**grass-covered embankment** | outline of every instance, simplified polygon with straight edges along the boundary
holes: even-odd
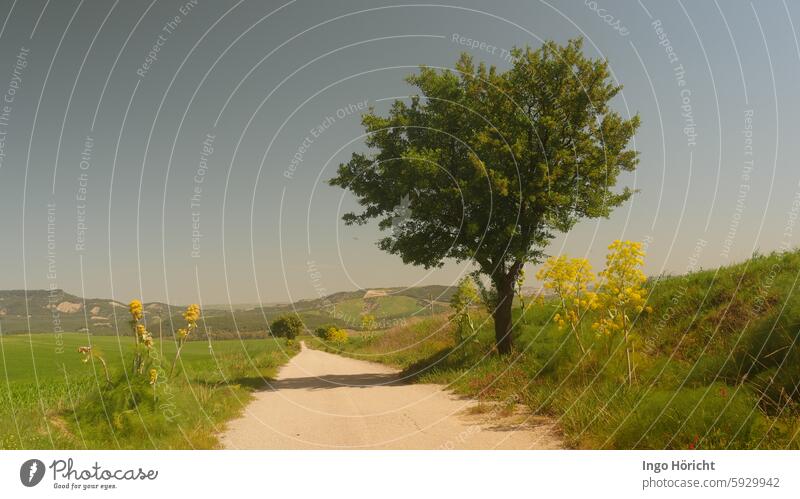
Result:
[[[175,343],[171,341],[155,342],[153,359],[148,366],[158,367],[161,373],[154,387],[146,376],[131,373],[133,337],[91,337],[93,350],[107,362],[112,383],[107,383],[101,362],[82,363],[77,348],[88,344],[86,334],[66,333],[58,337],[43,334],[0,336],[2,375],[4,381],[0,386],[0,449],[58,448],[115,449],[119,448],[156,449],[215,448],[218,444],[216,434],[227,421],[241,413],[253,390],[263,386],[264,379],[274,376],[278,368],[299,350],[281,338],[186,342],[173,377],[168,376],[175,353]]]
[[[634,329],[636,381],[628,387],[625,349],[620,337],[598,337],[590,326],[595,318],[588,314],[583,323],[582,343],[590,348],[584,356],[569,330],[561,330],[554,324],[555,302],[530,305],[523,320],[518,306],[515,311],[515,353],[502,359],[493,352],[493,327],[483,314],[476,322],[481,325],[476,340],[457,346],[453,343],[452,327],[444,316],[361,337],[354,335],[346,345],[322,345],[315,339],[311,345],[356,357],[396,365],[421,382],[448,383],[456,392],[505,405],[525,404],[533,413],[550,415],[557,420],[569,445],[580,448],[800,448],[800,295],[796,288],[800,267],[800,252],[756,256],[741,264],[682,275],[653,278],[647,283],[648,301],[654,312],[639,316]]]

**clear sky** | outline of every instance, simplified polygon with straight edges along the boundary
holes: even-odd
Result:
[[[433,271],[408,266],[374,246],[380,234],[375,226],[345,227],[339,217],[355,204],[349,194],[326,184],[338,164],[364,148],[358,116],[366,104],[384,112],[392,100],[414,92],[402,79],[419,65],[452,66],[461,50],[500,68],[510,65],[502,55],[507,48],[583,36],[587,55],[607,58],[624,91],[613,103],[622,115],[640,113],[642,124],[634,142],[642,157],[637,173],[621,180],[640,191],[608,220],[586,221],[552,243],[550,252],[586,255],[600,268],[607,244],[617,238],[645,240],[648,248],[647,273],[682,273],[688,266],[713,267],[800,242],[800,228],[788,232],[800,180],[798,133],[800,62],[800,6],[780,1],[503,1],[451,0],[443,4],[408,4],[395,1],[111,0],[2,0],[0,8],[0,90],[0,212],[0,289],[59,287],[83,296],[207,303],[284,301],[355,288],[424,284],[450,284],[471,266],[450,264]],[[459,43],[456,34],[478,42],[476,47]],[[302,161],[286,176],[299,149]]]

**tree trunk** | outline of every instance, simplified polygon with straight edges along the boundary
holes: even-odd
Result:
[[[505,279],[495,283],[497,294],[497,303],[493,313],[497,349],[502,356],[511,353],[513,341],[512,338],[512,307],[514,295],[513,279]]]

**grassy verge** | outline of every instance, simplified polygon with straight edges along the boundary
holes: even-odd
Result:
[[[174,342],[155,343],[163,371],[154,387],[143,376],[134,376],[130,373],[133,339],[129,337],[93,337],[93,350],[101,352],[109,367],[112,383],[107,383],[101,363],[83,364],[77,352],[78,346],[87,344],[87,335],[66,333],[57,337],[50,335],[0,336],[4,382],[0,387],[0,449],[59,448],[118,449],[158,449],[213,448],[218,446],[216,433],[223,428],[225,422],[239,415],[255,390],[276,373],[277,369],[298,351],[298,347],[281,339],[199,341],[186,343],[174,376],[167,378],[175,352]]]
[[[404,325],[378,332],[363,332],[351,331],[347,343],[332,343],[314,336],[304,336],[303,339],[309,347],[363,360],[381,363],[404,369],[415,363],[428,360],[452,347],[452,329],[445,315],[438,316],[410,320]]]
[[[586,316],[582,342],[590,346],[588,354],[582,354],[570,332],[553,325],[555,305],[549,302],[529,307],[523,317],[515,310],[515,353],[503,359],[493,353],[493,326],[484,315],[475,341],[454,346],[452,327],[444,316],[363,337],[354,337],[344,346],[331,346],[314,339],[309,345],[350,356],[395,365],[419,381],[445,383],[459,393],[510,406],[523,403],[534,413],[556,418],[569,445],[578,448],[666,448],[685,449],[724,448],[800,448],[800,295],[796,287],[800,273],[800,252],[755,256],[746,263],[684,275],[655,278],[648,283],[648,302],[655,312],[636,319],[636,383],[627,387],[625,353],[620,338],[598,338],[589,327],[594,318]]]

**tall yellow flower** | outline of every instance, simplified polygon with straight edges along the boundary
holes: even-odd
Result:
[[[455,323],[455,344],[457,348],[467,339],[474,339],[476,330],[470,314],[470,308],[474,306],[479,300],[479,293],[471,278],[465,275],[459,282],[456,289],[450,300],[450,305],[454,313],[450,317]]]
[[[535,277],[543,281],[544,288],[552,291],[559,299],[559,312],[553,318],[561,329],[569,325],[582,352],[586,352],[580,338],[581,324],[583,317],[587,311],[595,308],[597,302],[595,292],[589,291],[589,287],[595,280],[591,265],[586,258],[568,258],[564,255],[548,259]]]
[[[641,268],[644,264],[645,253],[640,242],[615,240],[608,248],[609,252],[606,258],[606,268],[600,274],[604,281],[598,299],[602,313],[601,317],[593,326],[599,333],[607,335],[622,334],[625,340],[629,383],[632,383],[634,375],[634,348],[632,340],[632,331],[636,315],[645,312],[652,312],[652,308],[646,305],[644,285],[648,279]]]
[[[190,324],[196,323],[200,316],[200,307],[196,304],[190,304],[187,308],[183,315],[184,319]]]
[[[151,334],[147,331],[146,327],[142,324],[136,324],[136,332],[140,341],[146,346],[144,347],[151,348],[153,345],[153,339]]]
[[[130,302],[129,306],[129,310],[132,317],[133,321],[138,321],[142,319],[143,315],[143,306],[140,300],[135,299]]]
[[[199,305],[195,304],[190,304],[182,314],[187,323],[186,328],[180,328],[175,333],[178,339],[178,345],[172,367],[170,371],[169,376],[171,377],[174,372],[176,366],[182,349],[188,337],[193,330],[197,328],[197,320],[200,318],[201,312]]]

